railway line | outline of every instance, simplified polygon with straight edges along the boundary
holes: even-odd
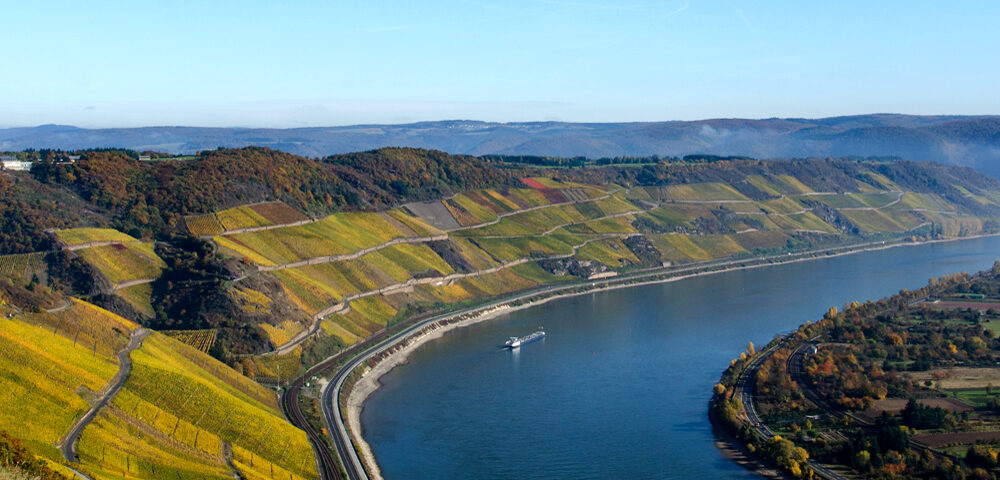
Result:
[[[736,385],[749,422],[752,429],[757,435],[765,439],[769,439],[775,436],[774,432],[770,430],[758,416],[753,399],[755,387],[753,380],[762,363],[793,337],[786,336],[782,341],[761,352],[748,364],[737,380]],[[849,480],[845,476],[833,471],[817,461],[809,459],[808,464],[820,477],[830,480]],[[810,344],[806,343],[795,351],[800,353]]]

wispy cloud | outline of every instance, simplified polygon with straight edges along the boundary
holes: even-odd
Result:
[[[685,0],[683,5],[675,9],[665,12],[662,17],[662,20],[665,20],[670,17],[681,13],[687,10],[690,6],[689,1]]]

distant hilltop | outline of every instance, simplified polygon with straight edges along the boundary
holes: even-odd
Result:
[[[634,123],[582,123],[546,122],[498,123],[458,120],[392,125],[367,125],[281,129],[251,128],[157,127],[88,129],[55,125],[0,129],[0,151],[14,151],[29,148],[73,149],[114,147],[184,154],[221,147],[265,146],[300,155],[315,157],[393,146],[419,147],[473,155],[495,154],[602,157],[658,155],[679,156],[692,154],[745,155],[760,158],[870,156],[897,156],[918,161],[933,161],[968,166],[1000,178],[1000,116],[919,116],[892,114],[874,114],[816,119],[727,119]]]

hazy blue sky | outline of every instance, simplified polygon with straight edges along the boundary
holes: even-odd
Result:
[[[441,119],[607,121],[647,121],[720,117],[825,116],[876,112],[973,114],[1000,113],[1000,2],[834,1],[737,1],[471,0],[404,2],[367,1],[94,1],[1,1],[3,17],[0,45],[0,126],[58,123],[91,126],[184,125],[277,127],[405,122]]]

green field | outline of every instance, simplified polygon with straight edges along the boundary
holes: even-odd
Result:
[[[106,350],[96,353],[88,344],[77,342],[75,346],[72,338],[52,334],[52,329],[27,323],[17,318],[10,320],[0,319],[0,362],[0,429],[24,440],[27,446],[36,453],[52,460],[60,460],[61,456],[53,445],[67,432],[75,419],[89,408],[86,398],[76,392],[96,392],[101,390],[118,370],[117,361],[111,352]]]
[[[647,235],[647,237],[654,246],[660,251],[663,258],[672,261],[693,261],[706,260],[711,258],[708,252],[695,243],[689,236],[677,234],[665,234],[661,235]]]
[[[248,258],[261,265],[273,265],[289,263],[305,259],[350,253],[368,247],[379,245],[395,238],[400,238],[408,235],[395,226],[393,222],[376,213],[339,213],[328,217],[320,221],[303,225],[261,231],[214,237],[215,241],[221,246],[238,255]]]
[[[125,300],[128,304],[147,317],[153,317],[155,313],[151,304],[152,284],[145,283],[117,290],[114,294]]]
[[[226,231],[247,228],[266,226],[274,224],[262,215],[254,210],[251,206],[241,206],[217,212],[216,217]]]
[[[592,242],[582,248],[578,251],[577,258],[588,260],[593,260],[614,268],[641,264],[641,261],[618,239],[610,239]]]
[[[186,227],[189,233],[194,236],[211,236],[221,234],[227,229],[220,223],[218,218],[214,212],[208,214],[188,216],[184,218]]]
[[[154,251],[152,243],[129,242],[124,244],[107,245],[82,249],[75,251],[79,256],[98,270],[113,284],[117,284],[128,281],[142,279],[155,279],[159,277],[166,265]]]
[[[0,255],[0,277],[18,278],[27,281],[33,276],[44,270],[46,266],[44,261],[45,253],[39,252],[33,253]]]
[[[748,198],[729,185],[722,183],[713,183],[703,183],[679,185],[674,185],[663,187],[663,194],[665,199],[674,200],[707,201],[728,200],[749,201]]]
[[[71,246],[95,242],[137,242],[138,240],[130,236],[113,229],[91,228],[74,228],[74,229],[55,230],[56,236],[64,243]]]

